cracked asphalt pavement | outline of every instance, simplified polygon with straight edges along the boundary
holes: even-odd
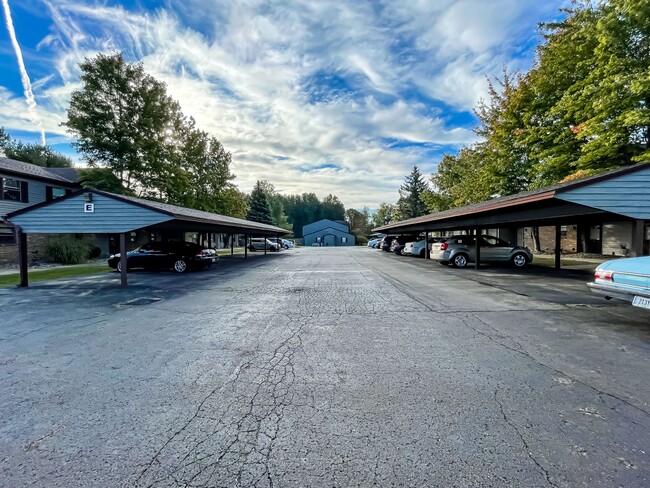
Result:
[[[499,269],[479,271],[447,269],[429,261],[399,257],[363,248],[302,248],[247,260],[222,260],[215,269],[179,276],[168,273],[131,273],[129,290],[117,289],[115,274],[40,283],[30,289],[0,289],[0,486],[5,487],[308,487],[437,486],[444,487],[650,487],[650,312],[592,297],[582,282],[542,273]]]

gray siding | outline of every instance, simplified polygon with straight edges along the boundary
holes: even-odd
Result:
[[[594,183],[573,189],[558,192],[556,198],[567,201],[603,210],[636,219],[650,219],[650,169],[650,163],[647,168]]]
[[[317,238],[321,237],[321,242],[325,245],[325,236],[335,236],[335,242],[329,244],[337,247],[342,246],[355,246],[355,236],[351,234],[344,232],[334,228],[326,228],[304,237],[304,246],[312,246],[312,244],[317,243]],[[347,238],[347,243],[340,242],[342,237]]]
[[[19,215],[10,220],[15,224],[21,226],[26,233],[51,233],[55,234],[78,233],[118,233],[131,231],[173,219],[170,216],[98,194],[93,194],[94,213],[84,213],[84,196],[81,194],[74,197],[55,201],[49,205]]]
[[[73,187],[58,183],[53,182],[49,183],[11,175],[0,173],[0,177],[14,178],[20,181],[26,181],[28,184],[28,196],[29,202],[26,203],[0,199],[0,217],[12,212],[46,201],[46,186],[72,189]]]
[[[338,223],[328,219],[325,219],[303,226],[303,237],[311,233],[320,231],[321,229],[330,228],[336,229],[342,232],[347,233],[349,230],[348,226]]]

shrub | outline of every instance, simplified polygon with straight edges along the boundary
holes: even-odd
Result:
[[[47,240],[46,251],[49,257],[55,262],[63,264],[79,264],[85,262],[89,257],[91,250],[91,245],[86,239],[78,239],[71,236],[61,235],[63,236],[49,236]]]

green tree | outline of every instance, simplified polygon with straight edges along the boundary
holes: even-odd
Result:
[[[284,208],[284,198],[277,193],[273,184],[266,180],[260,180],[259,185],[260,189],[266,194],[271,214],[272,224],[287,230],[292,230],[292,225],[289,223],[287,215]]]
[[[335,221],[338,220],[345,220],[345,208],[343,204],[336,195],[329,194],[324,198],[320,204],[319,215],[319,219],[327,219]]]
[[[405,181],[401,186],[399,190],[400,197],[396,206],[396,210],[400,220],[413,218],[427,214],[427,208],[425,203],[422,199],[423,194],[428,190],[428,186],[424,178],[420,172],[417,166],[414,166],[410,174],[406,176]]]
[[[74,147],[81,152],[88,161],[111,168],[126,189],[143,188],[150,192],[157,190],[153,185],[163,179],[175,175],[176,171],[168,171],[174,159],[169,157],[170,146],[179,139],[179,135],[173,131],[184,124],[178,120],[180,108],[167,94],[165,84],[148,75],[141,64],[128,64],[120,53],[108,55],[101,54],[80,64],[82,87],[72,93],[66,126],[75,137]]]
[[[367,241],[367,237],[370,233],[370,224],[369,209],[365,206],[362,211],[350,208],[345,211],[345,220],[350,229],[350,233],[355,235],[357,245],[364,245]]]
[[[250,206],[246,219],[253,221],[271,225],[273,223],[270,209],[266,193],[264,191],[262,182],[258,180],[250,196]]]
[[[72,167],[73,163],[70,158],[60,153],[53,151],[50,146],[45,146],[35,143],[24,143],[21,141],[12,139],[5,131],[4,128],[0,127],[0,149],[5,155],[8,158],[33,164],[44,167]]]
[[[375,213],[371,217],[371,224],[372,228],[380,227],[388,224],[392,222],[392,217],[394,210],[394,205],[387,203],[380,203],[378,208]]]
[[[4,151],[5,148],[9,143],[11,139],[10,137],[6,132],[3,127],[0,127],[0,151]]]
[[[119,178],[108,168],[88,167],[90,168],[80,168],[77,170],[79,174],[81,184],[83,188],[92,188],[118,194],[133,195],[133,193],[125,188]]]

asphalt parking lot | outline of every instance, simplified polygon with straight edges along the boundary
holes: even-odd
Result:
[[[184,275],[144,272],[130,274],[130,289],[119,289],[115,274],[39,283],[28,289],[0,290],[0,391],[0,486],[149,486],[231,487],[236,486],[481,486],[538,486],[641,487],[650,486],[650,312],[590,295],[581,277],[541,270],[519,271],[490,267],[480,271],[447,269],[436,263],[379,253],[366,248],[304,248],[248,259],[223,260],[215,269]]]

